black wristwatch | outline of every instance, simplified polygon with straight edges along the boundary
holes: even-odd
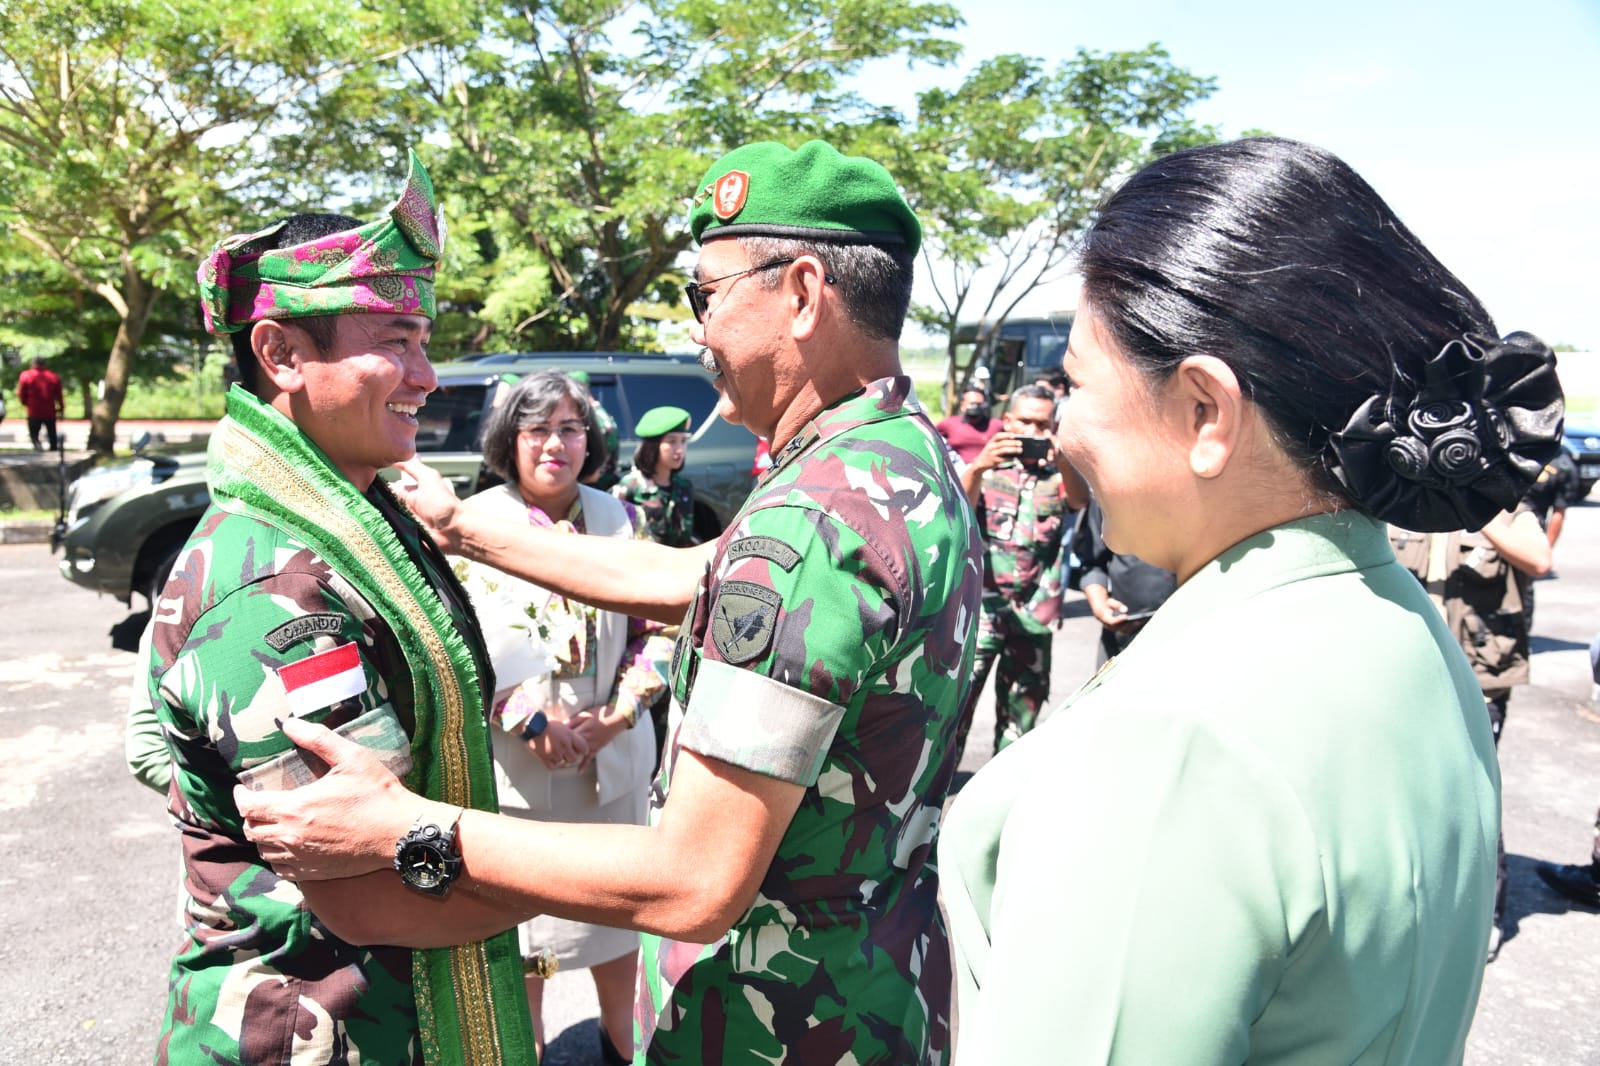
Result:
[[[393,868],[398,871],[404,884],[426,894],[444,896],[461,869],[462,861],[456,853],[455,832],[461,814],[460,810],[447,828],[427,820],[427,815],[420,815],[411,829],[397,841]]]
[[[548,723],[548,717],[542,709],[534,712],[523,725],[520,731],[520,738],[526,741],[534,739],[541,735],[546,730]]]

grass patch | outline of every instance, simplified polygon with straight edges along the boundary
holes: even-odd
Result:
[[[28,521],[41,520],[54,521],[58,516],[58,512],[54,510],[34,509],[17,509],[0,507],[0,520],[9,521]]]
[[[129,383],[128,391],[119,415],[119,419],[220,419],[224,412],[225,387],[223,370],[231,358],[226,349],[213,351],[198,370],[193,364],[176,366],[171,377],[153,381],[135,379]]]

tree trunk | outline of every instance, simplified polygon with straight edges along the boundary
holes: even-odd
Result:
[[[113,453],[115,428],[126,393],[133,360],[143,336],[155,299],[155,289],[130,265],[125,269],[123,294],[128,312],[122,318],[108,358],[103,394],[93,408],[88,446],[96,455],[109,457]]]

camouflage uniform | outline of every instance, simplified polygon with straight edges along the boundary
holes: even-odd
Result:
[[[1071,525],[1062,489],[1061,474],[1052,466],[1036,468],[1011,460],[985,472],[981,483],[978,516],[985,543],[984,591],[976,645],[973,682],[961,717],[957,747],[958,759],[971,724],[975,707],[991,668],[998,664],[995,680],[995,748],[996,752],[1033,728],[1049,690],[1052,645],[1051,626],[1059,616],[1063,596],[1062,542]]]
[[[410,948],[353,946],[335,938],[307,907],[298,886],[278,877],[244,836],[232,793],[236,781],[292,747],[276,725],[289,709],[276,668],[341,644],[357,643],[366,687],[360,695],[304,717],[337,728],[371,711],[393,708],[388,734],[355,736],[384,754],[406,756],[415,716],[412,676],[395,633],[349,582],[288,531],[254,516],[226,513],[213,502],[187,544],[155,610],[150,691],[175,761],[169,805],[183,835],[186,939],[173,961],[157,1063],[411,1064],[424,1062]],[[494,684],[470,608],[443,557],[379,483],[366,493],[450,613],[490,691]],[[486,725],[469,717],[467,743],[487,743]]]
[[[652,540],[671,547],[684,547],[695,544],[693,532],[693,504],[691,483],[679,473],[673,473],[670,485],[664,488],[637,469],[630,469],[612,491],[620,499],[634,507],[644,519]]]
[[[652,802],[659,810],[681,748],[805,786],[806,791],[751,905],[720,942],[705,947],[646,936],[642,955],[637,1063],[942,1063],[948,1058],[950,965],[931,847],[955,767],[954,724],[968,685],[972,629],[981,589],[978,535],[944,446],[912,395],[909,378],[881,380],[822,412],[784,448],[720,541],[686,620],[674,655],[674,730]]]

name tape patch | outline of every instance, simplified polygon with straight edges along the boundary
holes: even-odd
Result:
[[[291,645],[307,638],[322,635],[337,635],[341,632],[342,616],[331,613],[313,613],[290,620],[265,635],[264,640],[273,650],[281,652]]]
[[[791,571],[800,560],[801,556],[797,550],[780,540],[769,536],[752,536],[739,539],[730,544],[726,550],[725,557],[734,561],[750,557],[759,557],[772,562],[785,571]]]

